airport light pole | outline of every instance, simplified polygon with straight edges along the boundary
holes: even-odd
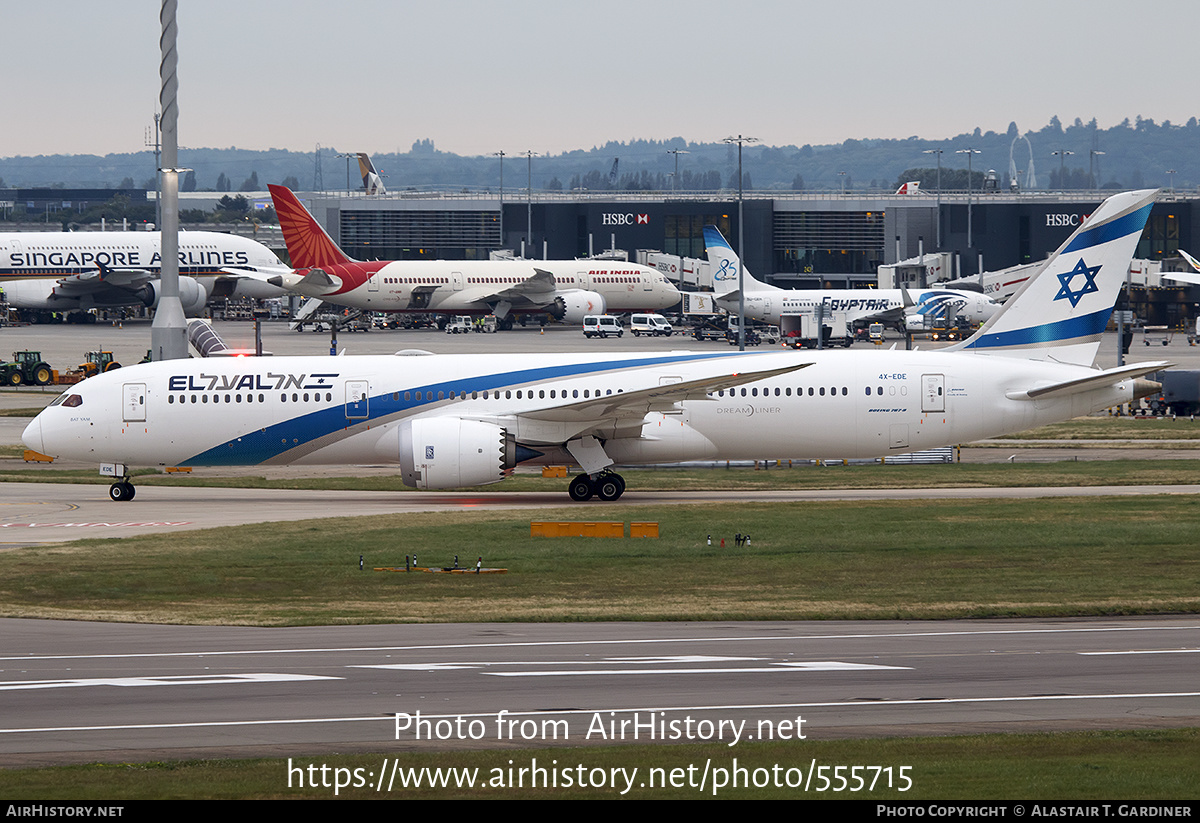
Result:
[[[672,179],[672,191],[674,194],[677,190],[678,170],[678,158],[679,154],[689,154],[689,151],[675,149],[677,150],[667,150],[666,153],[675,155],[675,168],[674,175]]]
[[[507,153],[501,150],[492,154],[499,157],[500,165],[499,206],[500,216],[500,241],[502,247],[504,243],[503,203],[504,201],[503,170],[503,159]]]
[[[744,241],[743,191],[742,150],[744,144],[758,142],[758,138],[740,135],[726,138],[722,141],[727,144],[737,143],[738,147],[738,215],[739,245],[738,252],[740,261],[738,273],[739,295],[738,303],[739,307],[739,326],[738,337],[739,351],[745,351],[744,283],[745,254]]]
[[[1174,175],[1177,171],[1174,169],[1170,169],[1166,171],[1169,176],[1170,186],[1171,193],[1174,194],[1175,192],[1173,180]]]
[[[942,243],[941,238],[941,215],[940,211],[941,203],[941,155],[944,153],[942,149],[923,150],[923,154],[935,154],[937,162],[937,248],[940,252]]]
[[[1094,163],[1096,157],[1105,155],[1105,152],[1093,149],[1089,153],[1089,176],[1094,190],[1099,188],[1097,180],[1094,173]]]
[[[1065,156],[1069,156],[1074,154],[1074,151],[1062,150],[1058,150],[1051,153],[1052,156],[1058,156],[1060,159],[1060,189],[1064,191],[1066,190],[1065,168]]]
[[[342,153],[335,156],[346,159],[346,187],[348,196],[350,192],[350,159],[358,156],[354,153]]]
[[[982,151],[971,148],[956,150],[955,154],[967,154],[968,160],[968,181],[967,226],[968,230],[967,245],[968,250],[973,249],[972,218],[972,201],[973,179],[973,169],[972,165],[973,155],[982,153]]]
[[[162,0],[160,11],[160,105],[163,143],[161,160],[162,200],[160,234],[160,295],[151,330],[152,360],[184,359],[188,356],[186,322],[180,295],[178,240],[179,217],[178,206],[178,135],[177,20],[177,0]]]
[[[527,246],[532,249],[532,157],[537,154],[527,149],[528,170],[527,197]]]

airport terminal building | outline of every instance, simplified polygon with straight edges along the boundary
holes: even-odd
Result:
[[[737,248],[740,227],[744,234],[743,257],[750,272],[784,287],[850,287],[875,285],[879,266],[939,250],[953,254],[963,277],[977,273],[980,262],[989,271],[1041,260],[1054,251],[1104,197],[1098,193],[922,192],[918,195],[767,192],[746,193],[741,206],[745,224],[739,227],[737,192],[671,194],[642,192],[581,194],[537,193],[530,201],[493,194],[401,192],[378,196],[314,193],[300,196],[346,253],[360,259],[483,259],[494,249],[507,248],[531,258],[561,259],[588,256],[612,248],[625,251],[634,260],[637,250],[651,249],[686,257],[704,257],[702,226],[714,223]],[[1136,256],[1154,261],[1174,257],[1178,248],[1200,252],[1192,240],[1200,235],[1200,195],[1160,195]]]

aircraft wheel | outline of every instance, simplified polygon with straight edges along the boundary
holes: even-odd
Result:
[[[590,479],[587,474],[581,474],[574,478],[571,482],[568,489],[571,499],[580,502],[586,501],[592,497],[594,490]]]
[[[623,493],[625,486],[623,479],[618,474],[606,474],[597,479],[594,489],[597,496],[602,500],[608,502],[617,500]]]
[[[111,485],[109,490],[110,498],[116,502],[128,501],[133,499],[135,495],[135,488],[131,483],[125,482],[118,482]]]

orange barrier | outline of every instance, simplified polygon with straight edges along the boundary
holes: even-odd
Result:
[[[659,538],[659,523],[655,522],[630,522],[630,538]]]
[[[541,521],[540,521],[531,521],[530,537],[592,537],[625,538],[625,524],[621,522]],[[659,524],[655,522],[634,522],[630,524],[629,538],[659,538]]]
[[[533,521],[531,525],[530,537],[594,537],[623,538],[625,534],[625,524],[621,522],[583,522]]]

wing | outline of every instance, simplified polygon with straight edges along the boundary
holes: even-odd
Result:
[[[535,268],[534,274],[523,281],[500,290],[485,295],[481,300],[488,303],[505,302],[515,305],[522,304],[544,305],[550,302],[555,298],[557,291],[557,284],[551,272]]]
[[[111,268],[100,264],[96,269],[61,278],[57,281],[55,292],[61,296],[76,297],[87,295],[99,295],[118,291],[125,293],[140,288],[155,277],[149,270],[141,269]]]
[[[677,411],[676,404],[685,400],[708,400],[711,393],[789,373],[810,366],[810,361],[779,368],[724,372],[703,378],[666,384],[649,388],[619,393],[522,413],[517,416],[521,441],[532,445],[543,444],[561,444],[573,438],[593,433],[609,437],[619,430],[627,436],[635,433],[649,413]]]

